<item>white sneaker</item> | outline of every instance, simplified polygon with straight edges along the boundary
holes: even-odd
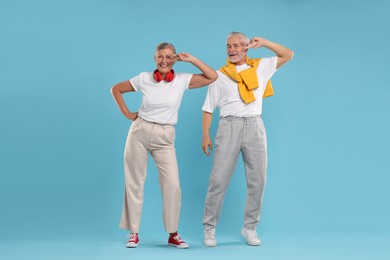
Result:
[[[218,244],[217,243],[215,235],[215,232],[216,234],[215,228],[204,228],[204,245],[208,247],[214,247]]]
[[[259,246],[261,243],[260,239],[258,238],[256,230],[249,230],[245,228],[242,228],[241,232],[242,236],[246,239],[248,245],[255,246]]]

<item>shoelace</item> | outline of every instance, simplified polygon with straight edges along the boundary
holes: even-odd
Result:
[[[248,232],[247,232],[249,236],[253,239],[258,239],[258,236],[256,231],[252,230],[248,230]]]
[[[131,233],[129,237],[129,242],[134,241],[136,241],[137,235],[138,234],[132,233]]]
[[[177,235],[172,238],[180,243],[186,243],[178,236],[180,235]]]
[[[215,231],[212,229],[206,229],[206,239],[214,239],[215,237]]]

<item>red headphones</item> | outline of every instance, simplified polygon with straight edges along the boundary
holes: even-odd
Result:
[[[157,68],[153,73],[154,79],[157,82],[161,82],[163,80],[163,76],[161,74],[158,70]],[[167,82],[171,82],[174,78],[174,70],[171,70],[171,71],[167,73],[164,80]]]

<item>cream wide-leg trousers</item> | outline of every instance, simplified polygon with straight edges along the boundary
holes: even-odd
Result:
[[[125,190],[124,203],[120,225],[121,228],[129,230],[134,233],[138,233],[139,231],[144,195],[144,184],[146,177],[148,154],[150,152],[155,162],[159,172],[159,179],[163,201],[163,219],[164,227],[167,232],[172,233],[178,230],[179,219],[181,204],[181,193],[176,155],[174,144],[175,136],[175,130],[174,126],[168,125],[163,125],[149,122],[138,117],[131,125],[127,139],[124,155]]]

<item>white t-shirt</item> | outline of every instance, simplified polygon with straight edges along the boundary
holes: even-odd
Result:
[[[142,93],[142,103],[139,109],[138,114],[139,116],[148,121],[163,124],[175,125],[177,122],[178,114],[178,110],[180,106],[184,91],[188,88],[193,74],[185,73],[175,73],[174,81],[168,82],[163,80],[160,82],[156,82],[153,77],[153,72],[142,72],[137,76],[130,79],[130,82],[135,91]]]
[[[219,71],[217,71],[219,77],[216,81],[209,85],[208,92],[202,110],[206,112],[213,113],[216,107],[219,107],[220,111],[220,116],[224,117],[229,116],[245,117],[252,116],[261,115],[262,111],[262,99],[266,85],[269,80],[276,71],[277,61],[277,57],[275,56],[268,58],[262,58],[257,68],[258,83],[259,87],[254,89],[255,101],[248,104],[244,103],[240,96],[238,88],[238,84],[223,73]],[[250,67],[247,63],[235,67],[238,73]]]

